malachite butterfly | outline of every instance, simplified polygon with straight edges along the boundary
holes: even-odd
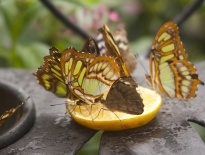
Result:
[[[37,78],[40,84],[47,90],[52,92],[56,95],[60,97],[64,97],[69,99],[72,101],[79,101],[75,104],[80,105],[91,105],[99,102],[104,103],[106,107],[112,111],[121,111],[133,114],[141,114],[143,111],[143,104],[142,99],[139,94],[136,90],[137,85],[130,75],[125,63],[113,38],[107,26],[105,26],[99,30],[103,35],[105,41],[106,53],[108,54],[101,56],[96,41],[90,37],[89,37],[81,51],[77,51],[76,49],[72,47],[65,49],[62,53],[54,47],[50,49],[50,55],[44,57],[44,64],[34,74]],[[122,97],[117,95],[124,95],[124,90],[122,92],[119,88],[127,90],[128,96],[123,98],[125,102],[120,101]],[[113,106],[117,108],[112,108],[112,104],[118,104],[118,106]],[[124,84],[123,88],[119,83],[123,83]],[[133,82],[135,83],[133,86]]]
[[[202,81],[198,79],[198,75],[194,66],[191,62],[188,61],[188,57],[180,39],[179,34],[178,28],[174,22],[169,21],[162,26],[157,33],[152,44],[150,54],[150,76],[146,74],[146,78],[151,86],[156,90],[171,98],[179,98],[184,100],[188,100],[191,98],[196,96],[195,91],[196,93],[198,84],[205,85]]]
[[[130,75],[129,71],[123,57],[122,56],[118,46],[117,45],[109,29],[105,24],[103,27],[99,29],[99,32],[103,35],[105,47],[104,50],[104,55],[110,56],[115,58],[116,62],[120,68],[120,73],[121,77],[117,80],[115,82],[111,87],[108,93],[108,95],[105,102],[104,103],[108,108],[113,110],[117,108],[124,112],[132,114],[139,114],[143,113],[144,109],[143,110],[144,106],[143,101],[140,95],[135,89],[139,86],[138,85],[135,81]],[[120,45],[120,43],[117,44]]]

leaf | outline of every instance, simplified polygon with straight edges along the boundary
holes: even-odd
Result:
[[[25,45],[21,43],[17,44],[17,47],[15,52],[16,56],[19,60],[21,63],[16,62],[14,65],[16,67],[20,67],[20,68],[24,67],[25,68],[29,68],[33,69],[38,67],[39,66],[43,63],[43,57],[49,53],[49,46],[48,46],[45,44],[38,42],[35,42]]]
[[[144,37],[142,37],[139,39],[135,41],[130,43],[130,51],[134,53],[138,53],[139,54],[143,52],[148,48],[149,48],[152,42],[153,38],[148,36]]]

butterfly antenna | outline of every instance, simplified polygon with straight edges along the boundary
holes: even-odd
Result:
[[[58,103],[60,104],[49,105],[51,106],[62,105],[67,103]]]
[[[29,95],[27,98],[22,101],[22,103],[25,103],[30,97]]]
[[[23,100],[21,104],[16,107],[16,109],[20,108],[23,104],[24,106],[24,104],[30,97],[29,95],[27,98]]]
[[[145,71],[147,75],[149,75],[146,69],[141,60],[142,59],[140,59],[138,54],[134,54],[137,60],[141,66],[142,66]]]

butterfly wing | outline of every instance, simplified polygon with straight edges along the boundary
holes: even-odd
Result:
[[[41,85],[47,90],[53,92],[56,96],[61,97],[68,98],[72,100],[75,100],[76,98],[70,91],[70,90],[67,85],[68,83],[69,82],[65,83],[66,82],[62,73],[60,62],[61,62],[61,58],[62,54],[57,48],[53,47],[49,49],[50,51],[50,55],[44,57],[44,62],[43,66],[39,67],[37,71],[34,74],[37,78],[40,85]],[[98,56],[99,50],[94,40],[90,37],[85,43],[83,49],[81,50],[88,53],[92,53]]]
[[[103,35],[105,43],[106,55],[110,56],[115,58],[116,62],[120,68],[120,78],[113,83],[108,93],[105,103],[104,103],[109,110],[116,111],[114,110],[121,111],[126,113],[135,114],[140,114],[143,112],[143,108],[144,106],[143,101],[140,95],[136,90],[138,86],[134,79],[131,77],[123,58],[115,41],[107,26],[105,24],[103,27],[99,29],[99,32]]]
[[[164,56],[162,60],[160,61],[165,61],[172,58],[179,60],[187,60],[188,57],[183,46],[179,36],[179,33],[177,25],[173,22],[169,21],[162,26],[157,33],[152,44],[151,51],[153,54],[154,52],[157,57],[157,55],[161,56],[159,57]]]
[[[131,73],[135,70],[137,63],[135,56],[129,51],[129,42],[127,38],[127,32],[123,29],[118,29],[114,31],[113,36],[113,37],[118,48],[119,49],[122,56],[123,57],[128,69],[130,72]],[[97,37],[98,46],[100,51],[100,54],[103,55],[109,55],[109,53],[106,53],[105,41],[102,34],[100,32],[99,35]]]
[[[170,21],[164,24],[159,30],[156,35],[152,44],[150,56],[150,70],[151,76],[146,76],[152,87],[158,91],[161,92],[167,96],[172,97],[177,97],[186,100],[196,96],[195,92],[196,92],[198,84],[205,84],[199,80],[194,65],[187,60],[188,58],[179,36],[178,28],[176,24]]]
[[[175,85],[177,86],[175,90],[176,90],[176,97],[181,98],[185,100],[187,100],[191,98],[192,97],[196,97],[196,94],[195,94],[198,89],[197,90],[197,85],[200,84],[204,85],[204,83],[198,79],[198,75],[196,70],[193,64],[185,60],[177,60],[179,61],[174,61],[174,62],[170,64],[170,67],[175,76],[174,78],[175,78],[174,80],[176,84]]]
[[[72,100],[75,98],[71,93],[64,82],[64,79],[61,70],[60,61],[62,53],[57,49],[54,47],[53,47],[49,49],[50,51],[50,55],[44,57],[44,64],[40,67],[38,69],[34,74],[36,76],[39,83],[42,86],[47,90],[50,91],[59,97],[68,98]]]
[[[115,81],[115,82],[112,86],[107,96],[105,104],[108,109],[114,111],[116,110],[127,113],[132,114],[138,115],[143,113],[144,109],[144,106],[143,101],[139,93],[136,93],[136,87],[138,87],[137,83],[136,83],[132,77],[123,77],[119,79]]]
[[[61,60],[61,65],[62,71],[65,81],[66,84],[68,84],[69,88],[75,96],[82,100],[83,101],[88,104],[92,104],[95,103],[95,100],[101,98],[110,88],[113,82],[119,78],[119,72],[120,68],[115,64],[114,58],[110,58],[103,56],[98,56],[98,57],[94,54],[79,52],[73,48],[68,48],[62,53]]]
[[[103,36],[105,43],[106,50],[106,54],[107,56],[111,56],[115,58],[116,59],[116,63],[120,66],[121,70],[120,73],[121,71],[121,77],[126,76],[130,76],[130,74],[128,70],[124,60],[123,57],[122,57],[118,47],[116,44],[116,43],[112,35],[109,30],[109,29],[105,24],[103,27],[99,29],[99,31]]]
[[[94,39],[91,37],[89,37],[86,41],[81,51],[82,52],[93,54],[97,55],[96,56],[100,55],[100,51],[98,46]]]

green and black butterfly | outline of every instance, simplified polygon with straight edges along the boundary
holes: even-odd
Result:
[[[157,91],[171,98],[178,98],[186,101],[193,97],[196,97],[197,85],[205,85],[198,77],[197,71],[192,63],[188,61],[188,57],[183,45],[180,39],[179,35],[179,31],[177,26],[174,22],[170,21],[161,26],[154,39],[152,45],[150,55],[150,75],[145,76],[151,87],[152,87]]]
[[[99,49],[95,40],[90,37],[86,42],[81,51],[77,51],[75,48],[71,47],[66,49],[61,53],[60,51],[53,47],[50,50],[50,55],[44,57],[44,63],[34,74],[37,78],[40,84],[47,90],[52,92],[56,95],[60,97],[68,98],[72,101],[77,101],[77,104],[84,104],[91,105],[99,102],[104,103],[107,108],[112,111],[121,111],[132,114],[141,114],[143,111],[143,104],[142,99],[139,94],[136,90],[137,85],[135,81],[131,77],[117,46],[107,26],[105,26],[99,30],[103,35],[105,41],[106,51],[107,54],[103,56],[100,55]]]

